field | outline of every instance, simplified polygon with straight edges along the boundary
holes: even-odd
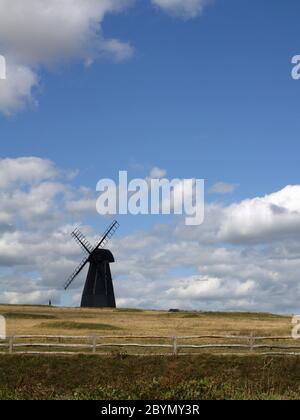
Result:
[[[136,357],[124,353],[112,352],[106,356],[80,355],[69,356],[61,355],[10,355],[0,356],[0,399],[300,399],[300,366],[298,357],[251,355],[238,356],[230,355],[216,355],[211,352],[196,355],[163,357],[157,356]],[[185,312],[173,313],[158,311],[118,310],[90,310],[25,306],[0,306],[0,313],[7,318],[8,335],[107,335],[111,336],[124,335],[160,335],[167,336],[212,334],[270,336],[291,334],[291,317],[287,317],[268,314],[240,313],[203,313]]]
[[[124,335],[164,335],[168,336],[183,335],[218,334],[248,335],[252,333],[256,335],[291,335],[291,317],[286,317],[269,314],[241,313],[214,313],[184,312],[174,313],[159,311],[145,311],[121,309],[113,310],[53,308],[42,306],[0,306],[0,315],[4,315],[7,320],[7,331],[8,335],[42,334],[47,335],[91,335],[95,334]]]

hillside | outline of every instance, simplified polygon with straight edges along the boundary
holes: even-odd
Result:
[[[268,314],[250,313],[215,313],[185,312],[173,313],[161,311],[145,311],[130,309],[103,310],[93,309],[67,308],[59,308],[43,306],[30,306],[0,305],[0,315],[4,315],[7,320],[7,335],[14,335],[19,334],[80,335],[107,334],[112,335],[116,334],[121,335],[169,335],[221,334],[248,335],[252,333],[259,335],[291,335],[291,317]]]

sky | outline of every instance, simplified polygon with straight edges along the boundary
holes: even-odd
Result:
[[[200,227],[185,226],[182,216],[119,216],[120,229],[110,244],[117,260],[112,268],[118,305],[122,307],[211,310],[265,311],[283,313],[298,313],[300,293],[300,184],[299,179],[300,81],[292,78],[292,56],[300,55],[299,32],[299,0],[92,0],[0,0],[0,54],[6,57],[8,78],[0,82],[0,301],[10,303],[47,303],[50,298],[57,305],[79,305],[85,272],[74,283],[69,292],[62,291],[65,280],[81,260],[81,251],[69,236],[74,227],[78,225],[91,241],[96,239],[112,220],[96,214],[96,183],[103,178],[117,179],[119,171],[126,170],[131,178],[150,178],[158,172],[170,178],[190,178],[205,179],[205,221]]]

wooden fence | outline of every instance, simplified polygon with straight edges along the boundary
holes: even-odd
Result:
[[[178,336],[173,337],[165,336],[68,336],[32,335],[18,335],[9,337],[5,340],[0,341],[0,354],[45,354],[60,355],[67,354],[71,355],[78,354],[91,354],[96,355],[123,354],[144,356],[147,355],[171,355],[175,356],[184,355],[199,354],[204,352],[212,354],[250,354],[273,355],[300,355],[300,343],[287,336],[273,337],[260,337],[252,335],[248,336],[220,335]]]

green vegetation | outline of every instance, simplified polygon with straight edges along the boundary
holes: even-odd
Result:
[[[4,313],[3,316],[7,319],[22,319],[26,320],[35,319],[54,319],[58,318],[54,315],[37,313],[32,313],[12,312],[7,312],[9,313]]]
[[[300,366],[298,358],[288,357],[268,357],[252,356],[242,357],[206,355],[174,358],[175,357],[128,357],[117,354],[113,357],[87,356],[58,357],[40,356],[7,356],[0,358],[0,399],[164,399],[214,399],[300,399]]]
[[[44,322],[46,323],[42,323],[37,327],[42,328],[49,328],[67,330],[84,330],[105,331],[113,331],[120,330],[121,328],[111,325],[107,324],[95,323],[90,323],[70,322]]]
[[[262,313],[240,312],[213,312],[189,311],[191,312],[185,311],[180,311],[176,312],[170,312],[160,313],[161,316],[178,318],[204,318],[202,317],[229,319],[255,320],[259,321],[259,320],[263,321],[275,319],[286,318],[286,316],[280,315],[276,315],[268,313]]]
[[[119,308],[115,309],[115,312],[126,313],[136,313],[136,312],[140,313],[145,312],[143,309],[127,308]]]

